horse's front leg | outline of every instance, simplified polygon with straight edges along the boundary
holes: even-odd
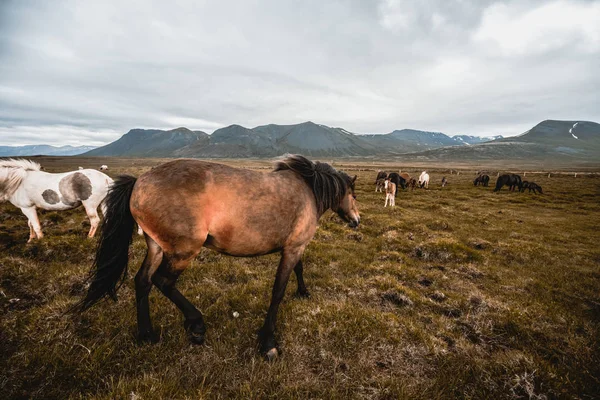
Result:
[[[28,224],[30,228],[30,235],[28,243],[32,241],[35,237],[33,234],[34,232],[38,239],[42,239],[43,235],[38,217],[35,206],[31,207],[23,208],[20,209],[28,219]]]
[[[284,296],[287,284],[292,271],[297,264],[301,257],[304,247],[300,249],[290,250],[284,250],[277,271],[275,281],[272,292],[272,297],[269,309],[263,327],[259,330],[258,337],[260,351],[268,360],[272,360],[278,356],[279,352],[276,341],[274,336],[278,309],[281,302]]]

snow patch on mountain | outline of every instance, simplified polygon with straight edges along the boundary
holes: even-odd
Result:
[[[573,129],[575,129],[579,122],[577,122],[572,126],[573,127],[569,129],[569,133],[571,134],[573,138],[578,139],[580,139],[574,134],[572,133]]]

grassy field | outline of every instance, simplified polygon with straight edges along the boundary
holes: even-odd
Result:
[[[374,192],[375,169],[367,163],[341,162],[348,172],[359,176],[357,193],[362,220],[360,228],[352,231],[330,212],[326,214],[304,256],[305,276],[311,299],[296,299],[293,276],[279,314],[278,336],[284,355],[274,363],[264,362],[257,352],[256,332],[264,320],[278,260],[277,255],[248,259],[223,256],[205,249],[179,280],[179,289],[203,311],[208,330],[205,346],[193,346],[187,341],[180,312],[154,288],[150,298],[155,327],[161,332],[160,344],[138,345],[135,339],[136,322],[132,279],[145,254],[145,242],[137,236],[131,248],[129,279],[119,292],[119,302],[104,302],[80,316],[65,313],[85,292],[84,279],[93,260],[95,241],[85,238],[89,225],[82,209],[40,213],[46,238],[28,245],[27,221],[20,211],[6,202],[0,206],[0,398],[95,398],[99,399],[212,398],[534,398],[600,398],[600,175],[526,175],[543,187],[544,196],[472,186],[476,167],[460,169],[460,176],[441,169],[430,169],[430,190],[400,191],[394,208],[383,208],[384,194]],[[108,160],[111,175],[126,172],[138,175],[160,160]],[[48,171],[75,169],[77,165],[97,167],[100,161],[75,158],[40,159]],[[228,162],[267,169],[270,164],[261,161]],[[398,165],[402,170],[418,176],[416,169]],[[446,175],[450,184],[442,189],[438,183]]]

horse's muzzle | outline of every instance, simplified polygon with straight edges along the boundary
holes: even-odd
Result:
[[[360,218],[357,218],[350,221],[349,225],[351,228],[355,228],[359,226],[360,222]]]

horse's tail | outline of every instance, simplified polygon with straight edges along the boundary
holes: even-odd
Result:
[[[131,213],[129,204],[136,178],[132,176],[122,175],[117,178],[111,186],[105,199],[106,211],[96,252],[96,257],[88,278],[90,285],[86,296],[75,306],[80,312],[89,308],[107,296],[117,301],[116,292],[124,281],[127,273],[128,256],[129,246],[132,240],[135,222]]]

